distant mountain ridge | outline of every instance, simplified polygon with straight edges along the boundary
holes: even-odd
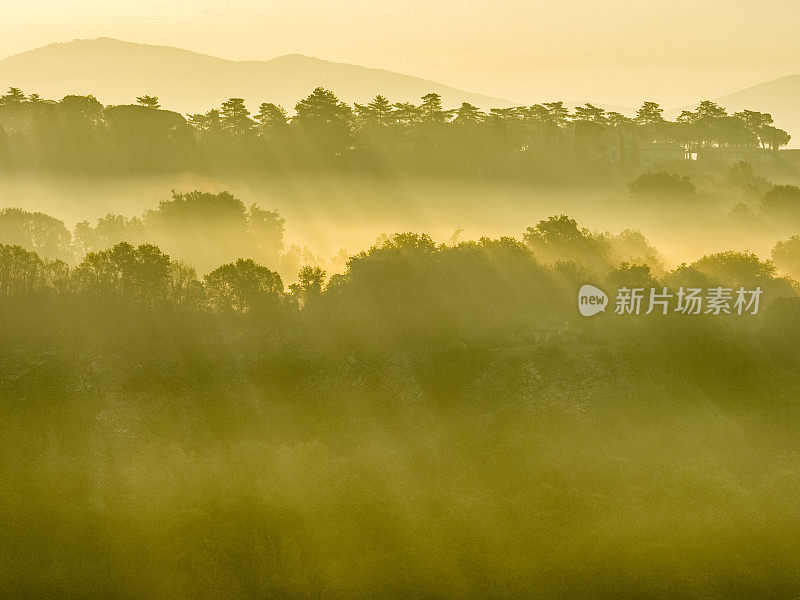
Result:
[[[204,112],[231,97],[243,97],[249,106],[255,107],[262,102],[274,102],[291,111],[296,103],[320,85],[330,89],[346,102],[367,102],[380,92],[394,102],[405,101],[418,102],[421,96],[430,92],[440,93],[446,106],[456,106],[466,101],[485,109],[513,105],[509,100],[469,92],[428,80],[385,70],[328,61],[293,53],[265,61],[232,61],[168,46],[159,46],[125,42],[109,37],[52,44],[0,60],[0,88],[19,87],[27,93],[35,92],[44,97],[59,99],[67,94],[92,94],[105,104],[124,104],[134,102],[136,97],[145,94],[158,96],[164,107],[183,112]]]
[[[773,117],[776,126],[785,130],[793,136],[789,146],[795,148],[800,147],[800,74],[796,74],[761,83],[718,98],[716,102],[727,109],[729,113],[746,109],[750,109],[768,113]]]
[[[517,102],[462,90],[425,79],[384,70],[328,61],[298,54],[290,54],[263,61],[233,61],[169,46],[149,45],[122,41],[111,38],[95,38],[52,44],[0,60],[0,91],[12,86],[50,98],[59,99],[67,94],[92,94],[105,104],[131,104],[138,95],[157,95],[165,108],[185,113],[204,112],[231,97],[242,97],[253,110],[264,101],[279,103],[291,113],[295,104],[319,85],[329,88],[346,102],[367,102],[377,94],[383,94],[393,102],[407,101],[418,103],[422,95],[431,92],[439,93],[448,108],[468,102],[484,109],[540,102],[541,98]],[[732,112],[746,108],[772,114],[777,126],[795,136],[790,146],[800,147],[800,75],[789,75],[716,98],[717,102]],[[601,102],[590,101],[596,106],[630,115],[637,109],[606,105]],[[676,118],[681,109],[665,110],[665,117]],[[564,105],[573,109],[578,103],[566,101]]]

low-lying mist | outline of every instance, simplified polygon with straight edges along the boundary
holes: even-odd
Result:
[[[800,189],[738,165],[712,173],[643,173],[626,185],[564,190],[521,185],[422,181],[381,182],[339,177],[248,182],[190,178],[114,180],[4,178],[0,191],[0,598],[197,599],[386,599],[795,598],[800,596],[798,373],[800,369]],[[575,293],[586,282],[604,289],[724,288],[764,291],[757,311],[684,313],[579,315]]]
[[[521,236],[522,230],[551,215],[565,213],[593,231],[618,233],[626,229],[639,230],[659,251],[667,268],[694,261],[704,255],[725,250],[751,250],[766,259],[777,242],[797,233],[800,221],[780,215],[759,215],[760,189],[753,190],[750,184],[707,176],[696,177],[697,191],[688,197],[666,193],[652,197],[632,196],[625,185],[569,188],[549,188],[527,184],[442,180],[384,181],[344,177],[284,178],[275,181],[213,178],[188,174],[180,176],[120,179],[6,177],[0,181],[0,204],[46,213],[64,221],[69,229],[84,219],[91,224],[110,213],[132,218],[156,207],[159,201],[170,199],[172,191],[201,190],[214,193],[229,191],[244,203],[277,212],[285,221],[284,245],[303,257],[301,261],[324,264],[330,273],[342,270],[344,257],[371,246],[380,235],[401,231],[426,231],[435,241],[444,243],[487,236]],[[223,240],[197,240],[220,248]],[[200,271],[217,265],[195,265]],[[791,172],[783,180],[796,181]],[[766,190],[771,184],[764,180],[761,185]]]

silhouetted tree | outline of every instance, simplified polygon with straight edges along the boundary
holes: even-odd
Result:
[[[295,108],[297,114],[291,119],[291,124],[298,132],[303,142],[304,149],[309,155],[312,161],[326,163],[335,157],[340,156],[351,143],[351,134],[350,123],[352,116],[352,112],[349,106],[340,101],[330,90],[318,87],[306,98],[298,103]]]
[[[35,252],[42,257],[65,260],[70,259],[70,252],[71,234],[62,221],[40,212],[30,212],[15,208],[0,209],[0,243],[20,246],[28,250]]]
[[[208,298],[212,306],[219,310],[230,310],[238,312],[248,312],[268,307],[275,307],[284,291],[283,284],[279,275],[265,267],[257,264],[251,259],[239,259],[234,263],[227,264],[217,268],[204,277]]]
[[[640,199],[661,201],[692,198],[697,190],[688,177],[665,172],[644,173],[628,184],[629,191],[632,197]]]
[[[245,106],[243,98],[231,98],[222,104],[222,108],[220,112],[220,122],[222,129],[235,138],[241,138],[252,132],[256,124],[250,117],[250,112]]]
[[[73,277],[74,283],[78,292],[93,295],[116,297],[121,300],[139,302],[145,305],[153,305],[168,297],[170,276],[170,257],[161,252],[155,245],[145,244],[135,247],[123,241],[110,249],[87,254],[76,268]]]
[[[158,98],[154,96],[145,95],[136,98],[137,103],[142,106],[150,108],[160,108],[160,104]]]
[[[793,185],[776,185],[765,193],[760,206],[761,210],[764,214],[773,218],[784,220],[794,224],[800,223],[800,188]]]

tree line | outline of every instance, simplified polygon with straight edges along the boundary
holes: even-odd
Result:
[[[800,239],[779,243],[771,262],[748,252],[718,252],[670,270],[641,232],[594,232],[560,213],[526,227],[519,238],[504,237],[440,244],[421,233],[397,233],[350,257],[343,272],[329,275],[312,263],[302,268],[294,284],[239,245],[242,254],[199,273],[145,237],[169,214],[202,224],[194,212],[226,215],[246,231],[255,212],[220,195],[176,194],[158,217],[139,216],[130,229],[145,238],[113,241],[111,217],[84,237],[89,252],[68,263],[10,243],[0,246],[0,480],[4,525],[0,531],[0,581],[10,597],[195,598],[483,598],[499,589],[507,599],[528,599],[535,588],[545,597],[596,598],[598,588],[636,598],[658,581],[657,597],[779,597],[774,591],[800,590],[796,551],[800,345],[800,301],[796,284],[776,271],[779,258],[800,266]],[[605,288],[743,287],[765,291],[758,315],[701,315],[578,316],[576,290],[586,282]]]
[[[36,252],[44,258],[60,260],[72,264],[78,262],[87,254],[107,249],[121,242],[137,245],[147,242],[156,244],[166,252],[192,264],[203,272],[229,258],[247,256],[276,268],[287,261],[298,260],[296,248],[290,256],[284,247],[285,221],[277,212],[263,209],[254,204],[248,207],[240,200],[228,192],[212,193],[195,190],[183,193],[173,192],[170,198],[159,202],[157,207],[132,217],[111,213],[97,219],[93,225],[86,220],[78,222],[71,232],[61,220],[44,213],[27,211],[17,208],[0,209],[0,243],[19,246]]]
[[[379,94],[369,104],[344,104],[332,91],[319,87],[295,105],[293,115],[274,103],[263,102],[254,114],[241,98],[233,98],[206,112],[185,116],[161,108],[157,97],[142,96],[132,105],[104,106],[92,96],[69,95],[56,102],[13,88],[0,97],[0,163],[7,168],[61,170],[66,172],[104,174],[192,171],[213,172],[249,171],[279,173],[313,169],[355,170],[360,172],[476,175],[488,177],[545,177],[575,168],[606,167],[611,163],[636,164],[636,149],[651,144],[670,144],[691,153],[703,148],[777,149],[789,143],[790,135],[774,125],[770,114],[747,109],[733,114],[711,101],[702,101],[694,111],[684,111],[672,122],[663,117],[664,110],[655,102],[644,102],[633,118],[589,104],[571,109],[562,101],[484,111],[466,102],[456,109],[445,108],[438,93],[423,95],[420,103],[394,102]]]
[[[349,257],[345,271],[328,277],[320,266],[311,264],[301,267],[296,282],[287,287],[279,273],[245,256],[208,270],[201,278],[188,263],[172,258],[153,243],[120,242],[106,249],[89,251],[74,267],[13,244],[0,244],[0,295],[7,307],[20,303],[29,307],[32,297],[55,306],[62,302],[72,303],[79,311],[111,306],[128,307],[136,311],[165,310],[191,314],[243,315],[266,324],[267,329],[282,330],[300,313],[307,325],[352,344],[357,339],[368,345],[382,339],[403,340],[411,345],[420,339],[451,340],[455,339],[506,340],[534,336],[539,326],[556,327],[575,318],[575,292],[583,283],[594,282],[613,290],[622,287],[744,287],[764,290],[764,307],[781,298],[797,299],[798,287],[794,280],[778,274],[774,263],[747,252],[719,252],[667,271],[658,252],[639,232],[630,229],[617,234],[590,231],[565,215],[554,215],[525,230],[522,240],[507,237],[438,245],[427,235],[408,232],[385,237],[369,249]],[[800,266],[800,248],[796,237],[776,245],[774,256],[785,271]]]
[[[276,211],[263,209],[255,203],[249,206],[227,191],[214,193],[197,190],[178,192],[173,190],[171,196],[137,216],[109,213],[91,223],[87,220],[79,221],[71,231],[61,220],[44,213],[14,208],[0,209],[0,243],[34,252],[44,259],[56,259],[71,265],[77,264],[89,253],[106,250],[123,241],[132,245],[153,244],[177,260],[190,264],[203,274],[223,263],[242,257],[250,258],[292,279],[303,263],[318,261],[308,249],[285,243],[285,219]],[[774,228],[777,234],[795,232],[800,225],[800,188],[787,184],[775,184],[756,174],[747,163],[740,162],[732,166],[717,184],[722,195],[734,202],[727,218],[733,223],[747,228],[761,230]],[[628,183],[629,199],[638,205],[655,208],[669,205],[713,203],[715,196],[697,190],[694,182],[687,177],[667,172],[646,172]],[[781,251],[772,256],[782,270],[800,279],[800,264],[794,254]],[[646,250],[640,239],[637,260],[656,255],[655,249]],[[593,262],[590,256],[582,256],[581,261]],[[346,256],[341,252],[337,259],[345,260]]]

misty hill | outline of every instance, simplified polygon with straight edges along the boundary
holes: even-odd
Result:
[[[739,111],[747,108],[770,113],[777,126],[796,136],[791,145],[796,147],[800,141],[800,75],[790,75],[753,86],[724,96],[716,100],[717,103],[727,108],[729,112]]]
[[[105,104],[127,104],[144,94],[157,95],[165,107],[184,112],[203,112],[231,97],[243,97],[252,108],[265,101],[275,102],[290,110],[314,88],[321,85],[330,89],[347,102],[366,102],[379,93],[394,101],[416,101],[427,92],[438,92],[447,106],[468,102],[484,108],[510,105],[509,101],[468,92],[427,80],[384,70],[332,62],[293,53],[266,61],[231,61],[171,47],[132,43],[107,38],[53,44],[0,60],[0,87],[16,86],[44,97],[60,98],[67,94],[92,94]]]

